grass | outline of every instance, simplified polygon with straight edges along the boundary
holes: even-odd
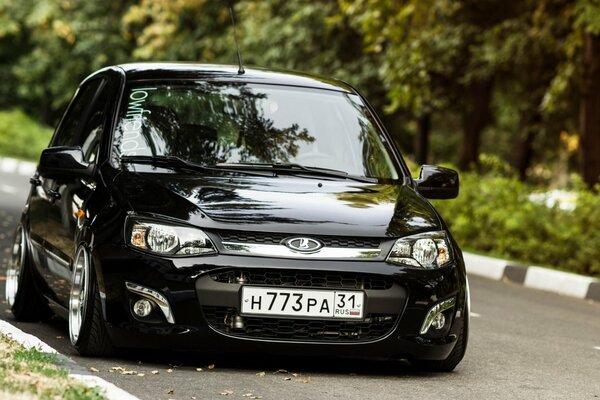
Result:
[[[42,150],[47,147],[53,132],[52,128],[46,126],[41,124],[27,115],[21,109],[11,109],[9,110],[0,110],[0,156],[12,157],[37,162]]]
[[[34,348],[26,349],[13,340],[0,334],[0,398],[9,400],[34,399],[94,400],[105,399],[98,388],[91,388],[83,385],[69,378],[68,371],[58,365],[57,358],[54,354],[43,353]]]

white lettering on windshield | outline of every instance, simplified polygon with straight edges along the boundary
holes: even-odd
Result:
[[[142,124],[142,120],[145,114],[151,114],[151,111],[143,108],[144,103],[149,94],[148,91],[156,90],[158,88],[136,88],[138,89],[133,89],[129,96],[129,101],[122,128],[123,130],[123,135],[120,149],[122,155],[136,155],[138,150],[143,149],[141,146],[141,141],[137,141],[141,134]]]

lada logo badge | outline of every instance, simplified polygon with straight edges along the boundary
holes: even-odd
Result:
[[[309,253],[316,252],[322,248],[323,244],[319,241],[315,239],[304,237],[293,237],[291,238],[285,239],[282,243],[287,247],[294,251],[298,252]]]

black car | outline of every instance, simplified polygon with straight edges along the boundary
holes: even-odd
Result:
[[[450,371],[462,360],[467,345],[469,322],[469,293],[462,254],[439,215],[425,198],[452,198],[458,195],[458,176],[453,170],[423,165],[419,179],[413,180],[403,159],[366,100],[349,84],[320,77],[277,71],[210,65],[150,63],[121,65],[103,69],[83,80],[47,148],[43,151],[16,235],[6,285],[6,298],[17,320],[38,321],[54,313],[69,320],[70,341],[82,355],[104,356],[119,348],[144,348],[194,350],[203,352],[270,353],[410,360],[428,369]]]

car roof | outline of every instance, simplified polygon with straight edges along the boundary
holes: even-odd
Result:
[[[316,88],[340,91],[352,93],[357,93],[350,85],[338,80],[310,74],[293,71],[276,69],[269,69],[258,67],[248,67],[243,74],[239,74],[237,65],[198,64],[190,63],[162,62],[150,62],[148,63],[131,63],[117,65],[103,69],[92,75],[88,79],[108,69],[118,69],[124,73],[127,81],[160,80],[204,80],[272,84]]]

